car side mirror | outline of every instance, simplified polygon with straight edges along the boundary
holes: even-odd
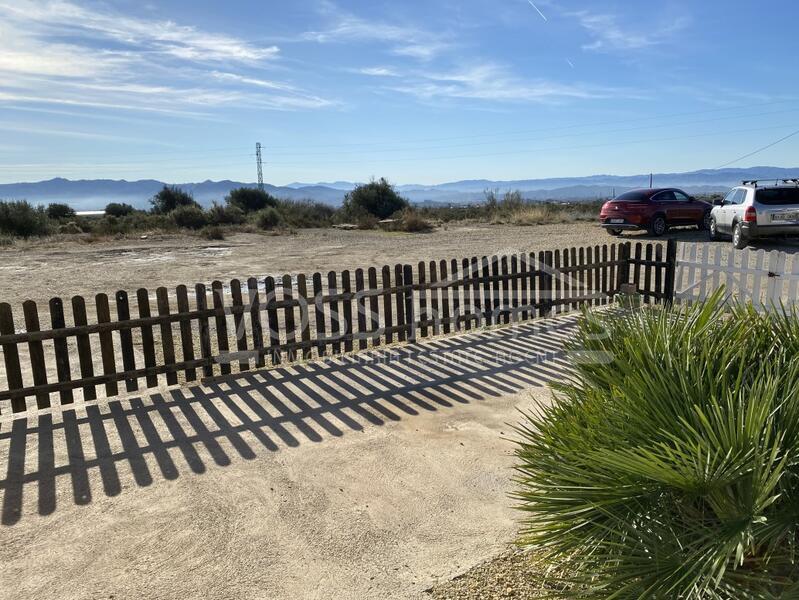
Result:
[[[689,196],[689,201],[691,202],[695,202],[696,200],[696,198],[692,196]]]
[[[723,206],[724,204],[724,199],[718,198],[713,201],[714,206]]]

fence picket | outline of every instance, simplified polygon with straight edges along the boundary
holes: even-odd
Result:
[[[437,269],[436,261],[430,261],[429,265],[430,293],[430,310],[433,323],[432,322],[433,335],[436,336],[440,334],[440,325],[439,300],[439,291]]]
[[[452,330],[458,332],[461,328],[460,289],[459,282],[461,275],[459,272],[459,264],[457,259],[451,259],[451,270],[450,275],[452,283],[452,315],[453,319]]]
[[[463,286],[463,329],[470,330],[472,326],[471,291],[472,287],[471,282],[471,268],[469,259],[465,258],[462,261],[462,275],[461,279]]]
[[[394,268],[394,284],[398,290],[395,297],[396,307],[396,324],[398,328],[397,335],[399,341],[405,341],[407,338],[407,332],[405,327],[407,322],[405,318],[405,292],[402,288],[405,286],[403,265],[397,264]]]
[[[302,356],[304,360],[310,359],[312,354],[311,344],[310,319],[310,314],[308,301],[307,280],[304,274],[297,275],[297,295],[299,303],[300,333],[300,338],[303,344],[302,351]]]
[[[447,261],[442,259],[439,264],[439,273],[442,284],[441,290],[442,328],[444,334],[450,333],[451,329],[451,325],[450,320],[451,316],[450,309],[450,302],[449,291],[451,283],[449,279]]]
[[[126,373],[131,372],[136,370],[136,364],[132,333],[131,328],[121,328],[119,332],[121,351],[123,362],[123,371]],[[117,316],[119,321],[130,321],[130,311],[127,291],[117,291],[116,296]],[[125,377],[126,391],[134,391],[138,390],[138,379],[135,377]],[[51,313],[53,309],[51,302]],[[57,328],[54,323],[53,328]]]
[[[155,344],[153,332],[153,328],[150,324],[141,326],[142,350],[146,368],[156,368]],[[149,293],[145,288],[140,288],[137,292],[137,303],[138,313],[140,318],[149,318],[151,314],[149,299]],[[158,378],[156,373],[148,373],[146,377],[146,383],[147,387],[156,387],[158,384]]]
[[[201,315],[198,319],[201,358],[210,361],[202,366],[204,376],[209,377],[213,376],[213,371],[212,364],[210,364],[213,354],[211,345],[209,321],[207,316]],[[200,283],[195,285],[196,305],[198,311],[207,311],[207,290],[204,284]]]
[[[261,321],[262,305],[260,299],[258,287],[258,280],[255,278],[248,278],[247,282],[248,296],[248,301],[250,309],[250,319],[252,332],[253,348],[257,353],[256,357],[256,367],[259,368],[265,366],[264,340],[262,320]]]
[[[472,287],[472,293],[473,317],[475,321],[474,327],[480,327],[483,312],[481,295],[480,272],[480,267],[478,257],[472,257],[470,261],[470,268]]]
[[[101,354],[103,366],[103,374],[107,376],[116,374],[116,361],[112,333],[109,329],[99,333]],[[111,319],[109,299],[105,293],[100,293],[95,296],[95,300],[98,324],[102,324],[111,323]],[[118,385],[117,381],[108,381],[106,384],[106,396],[111,397],[119,394]]]
[[[342,353],[341,352],[340,327],[341,313],[339,309],[337,276],[333,270],[328,273],[328,294],[330,298],[329,307],[330,312],[331,336],[333,342],[331,345],[331,351],[334,355]]]
[[[231,373],[230,361],[226,358],[229,353],[229,338],[227,328],[227,322],[224,303],[224,291],[221,281],[215,280],[211,284],[212,305],[217,313],[215,317],[215,329],[217,344],[218,355],[220,356],[220,374],[226,375]]]
[[[353,338],[355,333],[353,324],[350,273],[347,269],[341,272],[342,290],[343,315],[342,324],[342,333],[344,337],[344,352],[351,352],[353,349]]]
[[[366,297],[364,292],[365,288],[364,274],[363,269],[358,268],[355,272],[356,292],[356,303],[358,330],[357,335],[359,349],[366,349],[368,344],[367,309]]]
[[[21,390],[24,386],[19,358],[18,347],[16,343],[2,344],[7,382],[9,391]],[[9,303],[0,303],[0,334],[6,335],[15,333],[15,329],[12,309]],[[15,413],[24,411],[26,408],[26,402],[24,397],[14,397],[12,400],[12,411]]]
[[[240,280],[234,278],[230,283],[232,303],[233,318],[234,322],[237,350],[241,357],[239,361],[239,372],[243,372],[250,369],[249,358],[246,358],[248,349],[246,326],[244,316],[244,306]]]
[[[44,385],[48,384],[47,369],[43,345],[41,341],[30,340],[28,344],[33,380],[35,386]],[[23,310],[26,332],[40,332],[40,324],[37,306],[34,301],[28,300],[23,303]],[[45,392],[36,393],[37,408],[41,409],[50,407],[50,394]]]
[[[428,326],[427,322],[429,318],[427,306],[426,274],[426,270],[424,261],[419,261],[417,268],[417,274],[419,286],[419,311],[420,331],[421,337],[427,337],[428,330]]]
[[[321,273],[317,272],[312,275],[312,283],[314,296],[315,318],[316,340],[317,356],[322,357],[326,355],[326,344],[325,340],[326,336],[325,305],[323,301],[323,290]]]
[[[407,332],[407,340],[410,342],[416,342],[416,325],[413,292],[413,273],[411,265],[403,265],[403,276],[404,286],[406,289],[404,298],[405,304],[405,320]]]
[[[54,340],[54,344],[57,378],[59,383],[71,382],[71,369],[68,344],[66,336]],[[64,308],[62,299],[57,297],[50,299],[49,306],[51,317],[51,323],[53,330],[66,328]],[[65,404],[72,403],[74,398],[72,389],[63,389],[60,393],[60,403]]]
[[[79,334],[76,336],[81,379],[93,378],[94,372],[90,340],[88,334]],[[88,325],[86,307],[84,298],[80,296],[75,296],[71,299],[74,323],[76,327],[79,327]],[[96,389],[94,385],[87,385],[83,387],[83,396],[84,400],[93,400],[97,398]],[[152,354],[153,364],[155,363],[154,350]],[[154,343],[150,340],[151,345],[154,349]]]
[[[393,317],[392,294],[388,293],[383,293],[383,326],[385,333],[385,338],[386,344],[392,344],[394,335],[392,330],[393,324]],[[392,288],[391,279],[391,269],[388,265],[384,265],[381,271],[381,282],[384,290],[388,290]]]
[[[280,332],[278,316],[277,304],[276,283],[274,277],[269,276],[264,279],[264,292],[266,304],[267,322],[269,340],[270,360],[273,365],[277,365],[282,363]],[[261,348],[255,348],[260,354],[264,346],[263,333],[260,334]]]
[[[481,257],[481,261],[483,296],[482,309],[483,307],[483,320],[485,326],[490,326],[495,323],[493,311],[494,309],[494,305],[492,301],[492,286],[490,280],[491,274],[489,260],[490,259],[486,256]],[[476,275],[480,275],[479,271]]]
[[[377,277],[376,268],[370,267],[367,273],[367,281],[369,289],[370,330],[372,334],[372,347],[380,346],[382,333],[380,327],[379,300],[378,296]]]
[[[170,366],[175,364],[175,357],[172,327],[170,322],[163,321],[160,326],[161,330],[161,337],[164,360],[165,365]],[[159,316],[169,316],[170,312],[170,308],[167,289],[164,287],[159,287],[156,291],[157,306]],[[178,383],[177,372],[171,371],[166,374],[167,384],[174,385]]]
[[[180,318],[180,327],[182,354],[183,363],[195,360],[191,320],[187,315]],[[189,310],[188,292],[186,285],[179,285],[176,289],[176,293],[178,313],[185,315]],[[197,379],[196,370],[193,366],[185,369],[186,381],[193,381]]]
[[[296,347],[292,347],[296,342],[295,313],[292,276],[287,274],[282,277],[283,300],[286,305],[284,320],[285,326],[286,344],[290,347],[287,351],[287,362],[293,362],[296,358]]]

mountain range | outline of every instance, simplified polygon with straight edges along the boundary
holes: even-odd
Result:
[[[463,204],[481,201],[486,190],[494,190],[499,193],[517,189],[529,200],[590,200],[607,197],[634,188],[648,186],[650,175],[603,175],[499,181],[483,179],[458,181],[433,185],[408,184],[395,186],[397,190],[413,204]],[[166,184],[156,180],[72,180],[57,178],[39,182],[0,184],[0,200],[27,200],[36,204],[64,202],[79,210],[99,210],[110,202],[126,202],[138,208],[147,208],[151,197]],[[654,185],[660,187],[679,187],[692,194],[714,193],[723,192],[746,179],[782,179],[799,177],[799,168],[789,168],[762,166],[742,169],[701,170],[681,173],[657,173],[653,175]],[[356,182],[336,181],[316,183],[294,183],[284,186],[265,185],[265,190],[274,196],[295,200],[308,199],[336,206],[341,204],[346,193],[356,186]],[[224,180],[175,184],[190,193],[203,205],[208,206],[214,201],[222,201],[230,190],[241,186],[254,187],[253,183]]]

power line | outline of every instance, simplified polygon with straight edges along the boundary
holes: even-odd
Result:
[[[745,159],[755,155],[795,136],[799,134],[799,130],[797,130],[778,140],[747,154],[729,162],[719,166],[715,169],[720,169],[731,165]]]

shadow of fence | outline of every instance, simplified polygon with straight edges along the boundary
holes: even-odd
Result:
[[[2,500],[0,523],[13,526],[28,512],[50,515],[71,491],[71,503],[90,504],[100,488],[105,496],[116,496],[127,488],[146,487],[160,480],[175,480],[184,473],[203,474],[211,466],[224,467],[239,459],[252,460],[265,450],[271,452],[332,438],[417,415],[514,393],[568,377],[568,363],[562,345],[575,331],[577,315],[524,323],[509,327],[403,345],[257,372],[248,372],[216,378],[200,384],[44,413],[0,420],[0,464]],[[67,477],[70,484],[55,485]]]

